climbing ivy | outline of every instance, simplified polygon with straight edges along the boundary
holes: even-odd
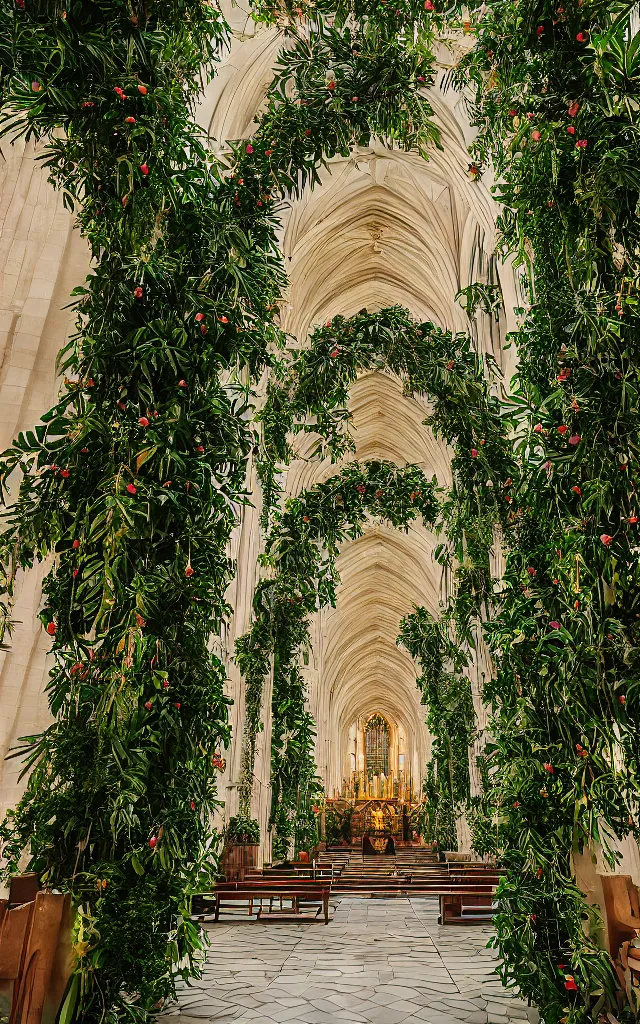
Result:
[[[422,702],[427,708],[427,723],[432,739],[431,761],[428,765],[425,787],[428,809],[433,812],[434,820],[429,821],[425,839],[436,841],[442,849],[458,849],[454,814],[467,806],[470,796],[469,752],[475,733],[475,719],[470,680],[463,672],[469,661],[469,656],[455,635],[450,635],[450,630],[455,631],[455,625],[445,613],[437,622],[425,608],[419,608],[401,621],[398,640],[419,664],[423,671],[416,682],[422,694]]]
[[[226,548],[243,502],[247,457],[253,441],[248,408],[249,386],[284,339],[274,321],[284,277],[277,241],[278,200],[318,180],[318,164],[375,133],[405,147],[423,147],[437,136],[421,87],[432,78],[432,56],[411,39],[384,38],[374,25],[316,25],[284,50],[253,138],[233,143],[223,163],[213,156],[193,118],[193,108],[229,32],[217,7],[202,0],[81,2],[77,0],[3,0],[0,4],[2,108],[0,128],[5,137],[43,140],[42,161],[87,241],[94,262],[85,286],[76,290],[78,329],[59,359],[64,379],[59,402],[5,452],[0,470],[3,497],[21,480],[1,537],[5,626],[8,630],[16,571],[53,554],[41,618],[53,641],[54,663],[48,689],[54,723],[22,749],[29,780],[26,795],[1,828],[9,872],[15,869],[25,848],[45,883],[70,892],[78,909],[76,973],[65,1011],[69,1021],[146,1020],[151,1009],[174,995],[175,977],[198,973],[202,936],[189,918],[191,893],[209,884],[217,865],[211,815],[216,805],[215,777],[228,736],[223,666],[208,647],[228,611],[224,595],[232,572]],[[339,63],[341,79],[359,94],[347,103],[326,73]],[[381,100],[379,89],[385,74],[390,91]]]
[[[311,648],[310,615],[327,604],[334,604],[339,580],[335,564],[342,542],[359,537],[372,516],[405,530],[418,516],[432,524],[439,512],[435,482],[427,480],[421,470],[412,466],[401,468],[384,461],[348,464],[338,475],[286,501],[282,510],[274,512],[261,563],[271,571],[258,585],[254,601],[254,621],[249,632],[238,640],[236,659],[247,683],[247,702],[256,717],[248,729],[243,792],[250,796],[253,766],[250,744],[259,720],[264,682],[272,659],[273,667],[272,729],[271,759],[273,847],[274,858],[286,857],[291,839],[301,848],[315,827],[312,804],[321,792],[313,758],[314,722],[306,707],[306,694],[300,656]]]

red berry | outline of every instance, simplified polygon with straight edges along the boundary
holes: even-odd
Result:
[[[143,291],[142,287],[138,286],[133,291],[134,298],[139,299],[143,298]]]
[[[142,85],[138,85],[137,89],[142,96],[146,95],[148,91],[146,86]]]
[[[576,40],[581,43],[586,42],[588,38],[588,34],[584,31],[580,31],[576,36]]]
[[[73,578],[75,578],[77,577],[79,573],[79,569],[77,568],[75,568],[72,573]]]
[[[573,446],[577,446],[580,443],[581,439],[581,435],[575,434],[568,439],[568,443]]]
[[[250,155],[253,154],[254,150],[252,145],[251,144],[247,144],[245,148],[246,153]]]
[[[157,843],[157,837],[153,836],[149,841],[149,846],[153,849],[156,847]]]
[[[140,169],[141,173],[145,176],[149,174],[149,170],[148,165],[145,164],[147,163],[142,163],[144,164],[140,165]]]
[[[136,119],[132,116],[130,116],[125,119],[125,123],[129,124],[133,124],[136,123]]]
[[[634,515],[628,518],[628,520],[629,524],[634,525],[638,522],[638,516]]]
[[[217,317],[217,318],[220,323],[227,324],[229,321],[227,317],[223,315],[221,315]]]
[[[194,320],[198,323],[202,322],[205,318],[205,314],[201,312],[197,312],[195,316]]]
[[[599,536],[601,541],[604,546],[610,546],[613,540],[613,537],[605,533]]]
[[[543,427],[541,423],[537,423],[533,428],[534,432],[539,433],[537,434],[543,433]]]
[[[68,469],[65,469],[61,470],[60,475],[64,478],[68,478],[70,474],[70,473]]]
[[[582,495],[582,491],[580,487],[578,485],[574,485],[572,488],[573,493],[577,494],[578,495]]]
[[[478,452],[477,449],[473,448],[471,450],[471,456],[472,458],[476,458],[478,456]]]
[[[35,93],[39,92],[41,89],[41,85],[40,83],[36,81],[32,81],[31,86],[32,91]]]
[[[544,763],[543,767],[548,773],[553,774],[554,772],[554,768],[552,764],[550,763]]]
[[[572,135],[574,135],[576,131],[576,130],[575,126],[571,125],[570,124],[567,128],[568,133]]]
[[[568,430],[568,428],[566,425],[562,425],[557,428],[557,432],[562,435],[566,434]]]
[[[134,495],[137,493],[137,489],[133,483],[129,483],[127,486],[127,490],[130,494]]]
[[[55,623],[53,622],[49,622],[46,627],[46,632],[50,635],[55,635],[56,631],[57,628]]]
[[[78,539],[74,539],[72,543],[72,548],[76,550],[80,548],[81,544],[80,540]]]
[[[339,349],[335,348],[337,349],[333,349],[330,353],[330,358],[334,359],[338,357],[339,353]]]
[[[195,801],[191,800],[190,802],[190,806],[192,810],[196,810],[195,809],[196,806]]]
[[[147,710],[151,710],[153,705],[151,700],[148,701],[144,703],[146,704],[144,705]]]
[[[150,424],[150,423],[149,419],[145,416],[141,416],[138,421],[141,426],[147,428]]]
[[[579,109],[579,103],[576,101],[572,101],[568,108],[568,113],[570,117],[575,117]]]
[[[336,85],[335,81],[330,81],[327,86],[330,91],[334,91],[335,89],[335,85]]]
[[[187,383],[186,380],[182,379],[178,382],[178,386],[183,387],[187,387]]]
[[[176,702],[174,705],[176,709],[180,709],[181,705],[181,703],[180,702]]]
[[[185,570],[185,575],[188,579],[189,578],[194,575],[195,570],[189,565],[188,565]]]

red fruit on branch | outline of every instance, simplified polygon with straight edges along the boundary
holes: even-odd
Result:
[[[69,477],[70,473],[69,469],[64,469],[60,471],[60,473],[61,477],[65,478],[65,479]]]
[[[588,140],[584,139],[583,139],[576,141],[576,148],[581,149],[586,149],[588,145]]]
[[[477,449],[473,448],[471,450],[471,457],[473,458],[477,458],[478,454],[478,453]]]
[[[578,987],[575,982],[573,976],[566,976],[566,979],[564,983],[564,987],[569,991],[578,991]]]
[[[185,569],[185,575],[188,579],[189,578],[194,575],[195,571],[191,566],[192,565],[188,565]]]
[[[32,81],[31,86],[32,91],[35,93],[39,92],[41,89],[41,85],[40,83],[36,81]]]
[[[137,86],[138,91],[142,96],[146,95],[148,91],[146,86],[145,86],[141,84]]]
[[[167,488],[171,486],[171,481],[165,481],[163,485],[164,488]]]
[[[541,423],[537,423],[533,428],[534,432],[539,434],[543,433],[543,429],[544,429]]]
[[[187,387],[187,383],[186,380],[182,379],[178,382],[178,386],[183,387]]]
[[[544,763],[543,767],[549,774],[553,774],[554,772],[554,768],[552,764],[550,763]]]
[[[245,152],[250,155],[253,154],[254,150],[252,145],[251,144],[247,144],[245,148]]]
[[[581,435],[575,434],[568,439],[568,443],[573,446],[577,446],[580,443],[581,439]]]
[[[449,370],[453,369],[455,365],[455,361],[454,360],[450,360],[447,364],[447,367],[445,367]]]
[[[223,315],[221,315],[217,317],[217,318],[220,323],[225,324],[229,323],[229,321],[227,317]]]
[[[205,314],[201,312],[197,312],[195,316],[194,320],[198,323],[202,322],[205,318]]]
[[[327,86],[330,91],[334,91],[335,89],[335,85],[336,85],[335,81],[330,81]]]
[[[626,696],[624,695],[619,695],[618,699],[621,704],[624,705],[626,704]]]
[[[173,704],[176,709],[180,709],[181,705],[181,703],[180,702],[177,702]]]
[[[136,123],[136,119],[132,116],[127,116],[129,117],[125,118],[125,123],[130,124],[134,124]]]
[[[145,708],[150,711],[151,710],[153,705],[152,702],[153,701],[148,700],[150,701],[145,702]]]
[[[144,163],[140,165],[140,170],[143,175],[146,176],[149,174],[149,169],[148,164]]]
[[[580,487],[578,485],[574,485],[572,488],[572,492],[578,495],[582,495],[582,491]]]
[[[79,571],[81,571],[77,568],[75,568],[72,573],[73,578],[75,578],[79,575]]]
[[[121,99],[124,94],[123,88],[119,87],[114,87],[114,91]]]
[[[360,485],[357,485],[357,489],[360,494],[364,494],[366,490],[366,486],[362,484],[358,484]]]
[[[579,105],[578,101],[572,101],[568,108],[568,113],[570,117],[575,117],[579,109]]]
[[[140,286],[138,286],[134,289],[133,294],[134,298],[139,299],[143,298],[143,288]]]
[[[133,483],[129,483],[126,488],[128,492],[129,493],[133,495],[137,494],[137,489]]]
[[[571,125],[570,124],[567,128],[568,133],[572,135],[574,135],[576,131],[576,130],[575,126]]]
[[[308,128],[308,129],[305,130],[304,135],[308,137],[312,135],[312,130]]]
[[[576,40],[581,43],[588,42],[588,32],[584,31],[579,31],[576,36]]]
[[[190,806],[191,810],[195,810],[196,806],[195,801],[191,800],[190,802]]]
[[[78,539],[74,539],[72,543],[72,548],[76,550],[80,548],[81,544],[80,540]]]
[[[537,35],[539,38],[544,34],[545,30],[544,26],[540,25],[537,29]]]
[[[202,335],[206,335],[208,332],[208,328],[205,324],[201,324],[200,327],[200,331]]]
[[[49,622],[46,627],[46,632],[50,635],[55,635],[57,627],[56,626],[55,622]]]
[[[157,837],[153,836],[152,836],[149,841],[149,846],[153,849],[156,847],[157,843]]]
[[[634,515],[628,518],[628,520],[629,524],[634,525],[638,522],[638,516]]]
[[[561,628],[561,624],[558,620],[553,620],[549,622],[549,627],[552,629],[556,630]]]
[[[511,109],[508,111],[508,115],[511,117],[516,117],[517,115],[517,110],[513,109]]]
[[[612,536],[605,533],[599,536],[601,541],[604,546],[610,546],[613,540]]]
[[[145,416],[141,416],[138,421],[141,426],[147,428],[150,424],[150,423],[149,419]]]
[[[432,1],[433,0],[425,0],[424,5],[424,9],[428,11],[433,11],[435,10],[435,6]]]
[[[339,354],[339,349],[335,348],[337,349],[333,349],[330,353],[330,358],[335,359]]]
[[[557,429],[558,433],[563,436],[567,433],[568,429],[569,428],[565,425],[560,425]]]

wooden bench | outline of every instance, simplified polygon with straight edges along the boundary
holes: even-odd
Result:
[[[220,883],[216,887],[214,893],[201,895],[202,907],[197,912],[203,921],[208,910],[213,911],[215,923],[219,921],[220,907],[224,904],[241,902],[249,904],[249,916],[253,914],[254,904],[259,903],[257,918],[262,919],[298,920],[315,918],[322,908],[325,924],[329,924],[329,900],[331,891],[330,887],[310,880],[293,879],[289,881],[276,882],[252,881]],[[319,907],[312,915],[304,915],[299,911],[302,906],[315,904]],[[282,909],[282,900],[291,901],[292,909],[289,913]],[[280,900],[280,912],[273,912],[273,900]],[[262,904],[265,899],[269,901],[269,912],[264,915]]]
[[[447,892],[441,892],[439,897],[440,907],[439,924],[459,923],[466,924],[483,923],[491,921],[494,912],[493,905],[493,898],[495,887],[487,887],[487,891],[482,892],[478,891],[478,887],[465,887]],[[469,911],[473,913],[465,913]]]

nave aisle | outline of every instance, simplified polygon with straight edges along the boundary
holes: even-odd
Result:
[[[301,925],[265,924],[251,920],[210,926],[211,945],[203,979],[195,986],[181,990],[180,1006],[162,1018],[163,1024],[358,1024],[498,1024],[538,1022],[538,1013],[504,990],[493,973],[495,953],[485,948],[492,928],[437,925],[438,900],[426,898],[382,900],[343,898],[337,901],[332,922],[327,926],[317,923]]]

